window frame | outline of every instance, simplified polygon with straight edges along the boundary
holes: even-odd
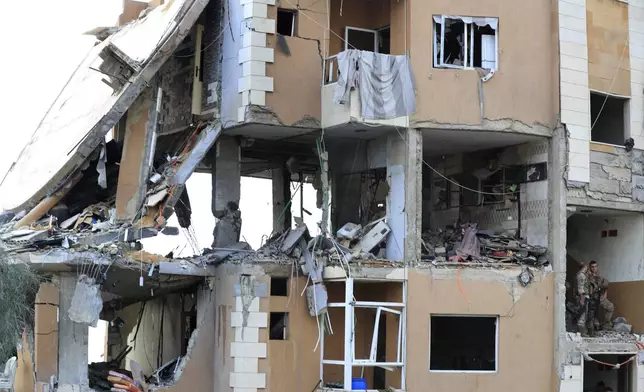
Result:
[[[499,371],[499,332],[500,316],[491,314],[448,314],[432,313],[429,317],[429,340],[428,371],[431,373],[455,373],[478,374],[497,374]],[[431,369],[431,344],[432,338],[431,323],[432,317],[452,317],[467,318],[465,317],[474,318],[494,318],[495,322],[495,355],[494,370],[435,370]]]
[[[432,56],[432,63],[434,68],[443,69],[455,69],[474,70],[478,67],[473,67],[474,57],[474,26],[477,24],[473,21],[469,23],[462,19],[467,17],[455,15],[455,18],[442,14],[432,16],[432,45],[433,49]],[[444,58],[445,30],[446,20],[460,20],[456,18],[460,18],[464,25],[463,38],[464,36],[463,49],[466,54],[463,65],[446,64]],[[499,52],[498,39],[499,35],[498,26],[499,22],[498,17],[488,17],[496,20],[497,26],[494,30],[495,44],[495,52],[494,67],[491,71],[496,72],[499,68]],[[433,19],[440,16],[441,20],[440,24],[441,26],[440,45],[437,45],[437,22]],[[440,53],[440,59],[437,59],[437,53]],[[440,52],[436,51],[440,49]],[[470,26],[468,30],[468,25]]]
[[[281,12],[290,14],[291,18],[291,34],[288,36],[295,36],[296,16],[297,10],[290,9],[286,8],[278,8],[277,12],[276,21],[275,19],[276,24],[275,29],[276,27],[276,34],[277,32],[277,25],[280,11]]]
[[[369,29],[361,28],[350,26],[345,26],[344,46],[344,50],[346,50],[350,49],[349,46],[349,30],[352,30],[373,33],[374,35],[374,48],[373,52],[375,53],[379,53],[378,48],[379,50],[378,43],[378,30]]]

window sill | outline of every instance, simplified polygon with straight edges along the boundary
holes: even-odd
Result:
[[[432,373],[437,373],[458,374],[497,374],[499,370],[489,371],[475,371],[455,370],[431,370],[430,368],[429,372]]]

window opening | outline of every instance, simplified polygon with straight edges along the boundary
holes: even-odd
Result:
[[[321,333],[321,348],[320,352],[322,365],[320,377],[323,381],[323,385],[338,388],[350,389],[354,372],[360,370],[362,375],[365,368],[374,368],[373,377],[369,378],[370,383],[379,383],[378,374],[374,369],[381,368],[390,371],[400,371],[402,376],[400,389],[405,390],[404,376],[405,372],[404,358],[405,354],[405,315],[406,287],[404,282],[399,282],[402,286],[402,302],[386,302],[357,300],[354,294],[354,282],[353,278],[346,278],[344,288],[344,302],[331,302],[327,303],[327,308],[342,308],[345,314],[344,331],[343,358],[325,358],[325,335],[330,334],[329,327],[325,326],[328,332]],[[343,383],[335,383],[339,380],[326,380],[324,376],[324,366],[343,366]],[[365,310],[375,310],[375,317],[373,325],[362,325],[358,328],[359,319],[356,309],[363,314]],[[396,346],[390,347],[391,339],[385,344],[387,329],[384,321],[393,318],[396,322],[395,330],[389,332],[389,336],[396,336]],[[363,339],[356,337],[356,330],[367,331],[368,336]],[[356,355],[356,351],[362,352],[360,359]],[[357,350],[356,347],[357,341],[362,346]]]
[[[345,29],[345,50],[350,49],[355,49],[374,52],[378,52],[378,32],[379,31],[346,26]]]
[[[638,362],[633,360],[623,365],[618,368],[611,366],[604,365],[604,363],[611,364],[623,363],[627,361],[636,354],[589,354],[589,357],[595,360],[585,360],[583,368],[583,390],[609,392],[607,391],[624,392],[629,392],[635,390],[634,386],[636,378],[636,373],[633,364]]]
[[[467,69],[482,68],[496,70],[498,66],[498,36],[497,32],[498,18],[477,18],[440,15],[442,16],[433,16],[434,34],[433,46],[434,50],[434,59],[433,64],[435,68],[444,68]]]
[[[495,372],[497,368],[498,317],[494,316],[473,317],[464,316],[431,315],[430,355],[430,371],[482,372]]]
[[[377,52],[383,54],[390,54],[390,26],[386,26],[377,30],[378,32],[377,38],[378,40],[378,48]]]
[[[270,312],[270,327],[269,336],[270,340],[287,340],[287,333],[288,313],[280,312]]]
[[[284,278],[275,278],[271,277],[270,296],[288,296],[288,279]]]
[[[591,121],[591,141],[596,142],[618,145],[623,145],[627,137],[625,132],[627,119],[626,112],[626,106],[629,102],[628,99],[620,98],[597,93],[591,93],[590,97]]]
[[[277,23],[276,30],[277,34],[287,36],[295,36],[296,12],[292,10],[284,9],[278,9],[277,18]]]

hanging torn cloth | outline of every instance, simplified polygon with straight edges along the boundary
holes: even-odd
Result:
[[[347,50],[338,54],[338,67],[339,73],[338,82],[334,94],[334,103],[345,104],[349,101],[351,88],[359,87],[361,106],[361,115],[366,119],[388,119],[397,117],[408,116],[414,113],[416,108],[413,76],[408,56],[394,56],[365,51]]]

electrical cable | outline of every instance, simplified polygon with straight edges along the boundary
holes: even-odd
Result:
[[[519,193],[520,190],[509,192],[486,192],[473,189],[465,186],[445,176],[426,162],[423,158],[421,158],[422,162],[426,166],[439,176],[456,186],[462,189],[479,194],[486,195],[500,196],[507,195],[513,195]],[[314,23],[327,30],[337,37],[343,42],[349,46],[352,46],[342,37],[329,28],[324,26],[320,23],[293,4],[288,0],[283,0],[288,4],[297,9],[298,9],[299,13],[314,22]],[[400,132],[399,128],[395,127],[402,140],[410,147],[407,141]],[[407,29],[405,27],[405,54],[407,50],[406,33]],[[322,128],[322,132],[320,137],[323,141],[324,133],[324,128]],[[376,125],[362,124],[373,127],[380,127]],[[623,57],[624,52],[622,54]]]
[[[600,117],[603,110],[610,94],[612,93],[612,89],[617,77],[621,65],[624,57],[625,51],[628,46],[628,42],[629,38],[627,37],[625,42],[623,48],[620,59],[614,74],[607,94],[606,95],[601,107],[594,121],[591,126],[591,131],[593,130],[597,122]]]

